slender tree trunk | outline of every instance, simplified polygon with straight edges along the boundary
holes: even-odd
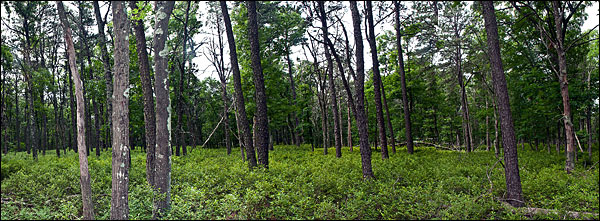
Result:
[[[112,145],[112,183],[111,202],[110,219],[128,219],[129,211],[128,200],[129,166],[130,168],[129,155],[129,116],[129,104],[129,43],[128,39],[130,27],[126,9],[124,2],[116,1],[112,3],[112,8],[114,28],[114,50],[115,48],[114,57],[115,61],[114,70],[114,92],[112,120],[114,124],[112,130],[113,134]]]
[[[373,69],[373,81],[376,111],[377,125],[381,147],[382,159],[386,159],[389,158],[388,153],[387,140],[386,135],[385,122],[383,112],[381,97],[381,78],[380,74],[378,57],[375,39],[374,24],[372,13],[372,5],[370,1],[366,1],[366,8],[368,23],[368,27],[369,33],[368,40],[370,45],[373,64],[372,71]]]
[[[332,109],[334,120],[333,118],[334,126],[334,137],[336,152],[336,157],[341,158],[341,145],[340,126],[339,121],[340,123],[339,111],[338,113],[337,95],[335,85],[333,78],[333,63],[330,52],[329,53],[329,48],[325,44],[325,56],[327,60],[327,65],[328,79],[330,91],[330,97],[332,106],[331,111]],[[318,5],[320,13],[320,18],[322,25],[323,36],[327,36],[328,34],[325,10],[323,1],[318,1]]]
[[[347,123],[348,121],[347,127],[348,133],[347,140],[350,151],[351,152],[353,152],[352,133],[352,129],[351,122],[352,122],[351,118],[350,109],[350,105],[348,105],[347,110]]]
[[[156,141],[156,125],[154,105],[154,92],[152,87],[152,83],[150,75],[150,68],[148,60],[147,48],[143,21],[136,20],[138,21],[133,21],[139,65],[140,79],[141,79],[144,102],[144,121],[146,144],[146,175],[148,183],[152,186],[154,185],[154,168]],[[130,1],[131,10],[139,8],[134,1]]]
[[[155,10],[157,14],[155,22],[153,44],[155,55],[155,77],[156,113],[156,149],[154,186],[153,219],[159,218],[166,214],[170,207],[171,175],[171,104],[169,96],[169,85],[167,69],[167,57],[170,52],[169,48],[165,44],[168,33],[168,24],[175,2],[169,1],[158,1],[155,6]]]
[[[84,118],[85,112],[83,94],[83,86],[78,72],[76,68],[76,57],[72,39],[71,30],[64,11],[63,2],[57,1],[58,12],[64,32],[65,41],[67,46],[67,50],[70,70],[75,83],[75,87],[77,99],[77,121],[78,147],[80,170],[80,182],[82,195],[83,213],[83,219],[90,220],[94,219],[94,215],[90,177],[88,167],[87,156],[85,152],[86,148],[85,137],[85,123]]]
[[[263,74],[259,52],[260,52],[258,30],[258,26],[256,6],[256,2],[252,1],[247,1],[248,17],[248,35],[250,44],[252,65],[253,73],[254,73],[253,77],[255,88],[255,92],[257,109],[255,113],[257,120],[257,132],[258,132],[256,145],[257,149],[258,162],[268,169],[268,127],[267,114],[266,95]]]
[[[288,74],[290,79],[290,83],[292,98],[292,105],[297,106],[296,95],[295,82],[294,82],[292,66],[292,62],[290,58],[290,43],[287,43],[286,46],[286,54],[288,70]],[[296,111],[294,110],[292,114],[294,122],[293,132],[295,145],[299,147],[300,145],[300,138],[298,132],[299,120]]]
[[[77,147],[79,136],[76,134],[78,133],[77,128],[78,123],[77,125],[76,111],[75,98],[73,94],[73,82],[72,78],[69,78],[70,107],[71,119],[71,126],[72,126],[71,130],[72,140],[71,146],[75,153],[79,152]],[[70,68],[68,70],[71,75],[73,74]],[[67,59],[69,56],[67,52],[67,54]]]
[[[191,5],[191,1],[187,1],[187,6],[185,14],[184,26],[183,45],[183,63],[180,62],[179,68],[180,72],[179,84],[177,90],[177,129],[176,131],[178,139],[176,150],[176,156],[180,156],[180,149],[183,148],[184,155],[186,155],[185,135],[182,128],[183,112],[183,83],[185,71],[185,63],[186,59],[187,49],[186,45],[188,37],[188,31],[187,26],[188,28],[189,10]]]
[[[486,128],[486,151],[489,151],[490,147],[490,142],[489,125],[489,117],[487,113],[486,114],[485,126]],[[486,112],[488,109],[488,102],[486,97],[485,102],[485,106]]]
[[[524,206],[519,172],[517,150],[515,135],[507,88],[500,52],[499,41],[493,2],[489,1],[483,1],[482,4],[486,30],[489,55],[492,70],[492,74],[495,93],[497,97],[499,110],[502,126],[501,125],[504,154],[506,185],[506,198],[511,205],[517,207]]]
[[[15,95],[15,138],[17,147],[15,151],[17,152],[20,150],[21,144],[20,146],[21,140],[20,134],[21,122],[19,116],[19,103],[18,94],[20,91],[18,87],[19,76],[17,75],[15,75],[15,87],[14,85],[15,91],[14,89]]]
[[[110,61],[107,49],[106,44],[104,29],[105,22],[102,20],[99,6],[98,1],[93,1],[93,5],[95,13],[96,22],[97,22],[99,31],[98,38],[102,59],[104,69],[104,73],[106,86],[106,117],[109,128],[112,128],[112,90],[113,85],[112,81],[112,75],[110,65]],[[111,143],[110,138],[112,137],[110,129],[106,133],[108,134],[105,136],[110,139],[104,139],[106,143]]]
[[[350,5],[352,16],[354,31],[354,38],[356,42],[356,52],[357,66],[356,70],[355,87],[357,101],[356,106],[357,122],[360,140],[359,138],[361,156],[362,170],[363,178],[368,179],[375,178],[372,170],[371,159],[371,150],[368,142],[367,117],[364,111],[364,65],[362,37],[360,26],[360,14],[359,14],[356,1],[351,1]]]
[[[395,135],[392,127],[391,120],[387,103],[386,95],[385,91],[385,87],[382,81],[380,84],[381,86],[383,102],[383,105],[385,109],[386,115],[387,128],[390,132],[391,140],[392,151],[395,155],[396,152],[395,143]]]
[[[407,152],[412,155],[414,151],[414,146],[412,136],[412,129],[410,117],[410,113],[408,101],[407,97],[407,93],[404,62],[402,53],[401,38],[400,25],[399,16],[400,6],[398,1],[395,1],[396,17],[395,15],[396,31],[397,38],[396,40],[396,44],[398,52],[399,74],[400,74],[402,91],[402,96],[404,116],[405,128],[405,134],[407,141]]]
[[[252,168],[256,166],[256,157],[252,140],[252,135],[250,131],[249,123],[247,117],[245,109],[245,105],[241,83],[240,71],[238,66],[237,53],[230,18],[228,13],[227,6],[225,1],[220,1],[221,8],[224,19],[230,52],[231,65],[233,76],[234,83],[235,95],[237,114],[238,125],[240,130],[243,137],[242,139],[246,149],[246,159],[247,159],[249,168]]]

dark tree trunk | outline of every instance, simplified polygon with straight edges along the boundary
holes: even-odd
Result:
[[[161,217],[166,214],[170,207],[171,173],[171,139],[170,135],[171,131],[171,110],[169,94],[169,85],[167,69],[167,57],[169,50],[165,46],[166,39],[168,34],[168,26],[169,18],[174,7],[175,2],[169,1],[161,1],[156,3],[155,9],[158,13],[155,22],[154,33],[155,71],[156,119],[156,143],[155,174],[154,180],[155,192],[153,205],[153,218],[156,219]]]
[[[395,2],[396,14],[395,18],[396,26],[396,33],[397,37],[396,42],[398,52],[399,72],[401,80],[403,108],[404,114],[405,130],[405,134],[407,141],[407,150],[409,154],[413,154],[414,150],[414,146],[412,136],[412,132],[410,116],[410,111],[408,107],[407,90],[406,85],[404,65],[403,54],[402,56],[401,37],[399,16],[400,6],[398,1]]]
[[[371,161],[371,150],[368,142],[367,117],[364,111],[364,65],[362,37],[360,26],[360,14],[359,14],[356,1],[351,1],[350,5],[352,16],[354,31],[354,38],[356,42],[356,55],[357,63],[355,83],[355,88],[357,100],[356,107],[357,122],[360,140],[359,138],[361,157],[363,178],[368,179],[375,178],[372,170]]]
[[[505,168],[506,186],[506,198],[511,205],[518,207],[524,206],[519,172],[517,151],[515,135],[508,94],[500,52],[499,41],[493,2],[489,1],[482,1],[483,10],[488,47],[489,57],[492,69],[492,74],[495,93],[497,97],[501,122],[502,138],[503,143]]]
[[[351,125],[352,120],[351,119],[350,107],[348,104],[347,111],[347,129],[348,131],[347,136],[348,144],[350,152],[353,152],[352,133],[352,123]]]
[[[15,138],[17,147],[15,151],[17,152],[19,151],[21,146],[20,145],[21,141],[20,132],[21,123],[19,116],[19,103],[18,94],[20,91],[18,88],[19,75],[15,75],[15,91],[14,89],[15,95]]]
[[[341,146],[340,126],[339,121],[340,123],[340,118],[338,110],[337,95],[335,85],[333,78],[333,62],[328,48],[325,44],[325,56],[327,61],[327,65],[328,79],[330,91],[330,95],[332,106],[334,129],[334,139],[336,151],[336,157],[341,157]],[[318,1],[318,3],[320,14],[320,18],[322,25],[322,29],[324,37],[328,35],[326,16],[324,6],[324,1]]]
[[[252,141],[252,135],[250,131],[249,123],[247,119],[245,108],[245,104],[241,85],[241,81],[240,72],[238,64],[236,48],[230,19],[225,1],[220,1],[221,8],[224,19],[230,52],[231,65],[232,69],[234,84],[236,103],[238,125],[241,132],[243,144],[246,149],[246,158],[248,161],[249,168],[253,168],[256,164],[256,158],[254,148]]]
[[[106,43],[104,29],[105,22],[102,20],[98,3],[98,1],[93,1],[93,5],[95,13],[96,22],[97,22],[99,31],[98,38],[102,59],[104,70],[106,89],[106,104],[107,102],[106,111],[106,116],[107,122],[109,127],[107,128],[112,128],[112,89],[113,85],[112,81],[112,75],[110,65],[110,60],[106,46]],[[110,129],[107,132],[105,141],[107,144],[110,143],[111,133]]]
[[[183,154],[186,155],[187,150],[186,149],[185,136],[184,132],[182,128],[183,112],[183,85],[184,78],[187,49],[186,45],[188,37],[188,28],[189,10],[191,5],[191,1],[187,1],[187,5],[185,13],[184,27],[183,44],[183,57],[182,62],[179,63],[179,70],[180,74],[179,83],[177,94],[177,129],[176,131],[178,139],[176,150],[176,156],[180,156],[180,148],[184,149],[183,150]]]
[[[79,136],[76,134],[78,133],[77,129],[77,125],[76,110],[75,98],[73,94],[73,82],[72,78],[69,78],[70,107],[71,119],[71,124],[72,128],[71,129],[72,141],[71,146],[74,152],[78,153],[78,148],[76,148],[78,143]],[[68,70],[71,75],[73,74],[70,68]],[[66,57],[69,57],[68,53]]]
[[[381,77],[379,68],[379,64],[376,45],[375,38],[374,24],[372,12],[372,6],[371,1],[366,1],[366,8],[368,24],[368,28],[369,32],[368,39],[370,45],[371,53],[373,64],[372,71],[373,69],[373,81],[375,101],[377,124],[377,128],[379,135],[379,139],[381,146],[382,159],[386,159],[389,158],[388,152],[386,132],[385,124],[385,120],[383,115],[383,111],[381,97]]]
[[[253,79],[255,87],[256,104],[257,108],[255,114],[257,122],[257,127],[256,131],[258,132],[256,145],[257,149],[258,162],[268,169],[268,127],[267,114],[266,95],[263,74],[259,52],[260,52],[258,30],[258,26],[256,6],[256,2],[252,1],[247,1],[248,17],[248,35],[250,44],[253,75]]]
[[[84,118],[85,112],[83,94],[83,86],[78,72],[76,68],[76,59],[75,50],[73,44],[71,30],[67,21],[67,18],[64,11],[63,2],[57,1],[58,12],[64,32],[65,41],[66,41],[69,64],[72,76],[75,82],[75,87],[77,99],[77,121],[78,147],[80,171],[80,183],[82,196],[83,212],[83,219],[90,220],[94,219],[94,214],[90,178],[88,166],[87,156],[85,152],[86,148],[85,137],[85,123]]]
[[[133,21],[139,65],[140,76],[142,87],[144,102],[144,121],[146,144],[146,175],[148,183],[152,186],[154,185],[154,166],[156,142],[156,125],[154,105],[154,94],[150,75],[150,71],[145,34],[144,29],[144,23],[139,21]],[[130,4],[131,10],[138,8],[135,2],[131,0]]]

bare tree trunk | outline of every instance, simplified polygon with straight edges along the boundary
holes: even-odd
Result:
[[[165,44],[168,33],[168,24],[175,2],[171,1],[156,2],[155,9],[157,13],[154,30],[154,35],[155,69],[156,121],[156,147],[155,170],[154,184],[156,189],[154,189],[153,218],[156,219],[162,217],[170,208],[171,172],[171,104],[169,96],[169,85],[167,69],[167,55],[171,52]]]
[[[351,118],[350,109],[350,105],[348,105],[347,110],[347,123],[348,121],[347,127],[348,133],[347,140],[350,151],[351,152],[353,152],[352,133],[352,126],[351,122],[352,122]]]
[[[236,118],[238,121],[238,128],[241,132],[243,137],[239,137],[241,138],[246,149],[246,159],[247,159],[249,168],[252,168],[256,166],[256,157],[252,140],[252,136],[249,125],[245,109],[245,105],[241,83],[240,71],[238,64],[236,48],[230,18],[228,13],[227,6],[225,1],[220,1],[220,4],[224,20],[228,41],[230,52],[231,65],[233,76],[234,84],[237,115]]]
[[[76,57],[72,39],[71,30],[66,17],[63,4],[61,1],[57,1],[57,8],[64,32],[65,41],[67,46],[67,50],[70,70],[75,83],[75,87],[77,100],[77,121],[78,147],[80,170],[80,182],[82,195],[83,213],[83,219],[90,220],[94,219],[94,214],[92,198],[91,185],[86,152],[85,133],[85,123],[84,119],[85,111],[83,93],[83,86],[78,72],[76,68]]]
[[[154,185],[154,166],[156,146],[156,125],[154,105],[154,92],[152,87],[152,83],[150,75],[150,68],[148,60],[147,48],[143,21],[136,20],[138,21],[132,21],[133,23],[136,40],[136,44],[138,57],[140,77],[142,85],[144,104],[144,121],[146,144],[146,175],[148,183],[152,186]],[[134,1],[130,1],[130,8],[134,11],[139,8]]]
[[[20,132],[20,127],[21,122],[19,118],[19,103],[18,94],[20,91],[18,88],[19,75],[15,75],[15,84],[14,88],[15,96],[15,131],[16,143],[17,147],[15,151],[19,151],[21,146],[20,145],[21,141]]]
[[[114,92],[112,121],[114,122],[112,130],[113,134],[112,145],[112,183],[111,202],[110,219],[128,219],[129,212],[128,201],[128,185],[129,169],[130,165],[129,158],[129,116],[129,104],[129,44],[128,37],[130,28],[126,9],[124,2],[116,1],[112,3],[112,8],[115,38],[114,39],[114,58],[115,62],[114,67]]]
[[[401,79],[402,91],[402,97],[404,114],[405,128],[405,134],[407,141],[407,150],[409,154],[413,154],[414,150],[414,146],[412,136],[412,129],[410,117],[410,113],[407,95],[406,83],[404,67],[404,62],[402,53],[401,40],[400,23],[399,19],[400,7],[399,2],[395,1],[396,17],[395,15],[396,29],[396,33],[397,37],[396,41],[398,53],[399,71]]]
[[[257,120],[257,150],[258,162],[268,169],[268,125],[267,114],[266,95],[263,74],[259,52],[260,52],[259,44],[257,15],[256,6],[256,2],[252,1],[247,1],[248,17],[248,35],[250,44],[252,65],[253,73],[254,73],[253,77],[255,88],[255,92],[257,109],[255,113]]]
[[[486,151],[489,151],[490,147],[489,124],[489,117],[487,113],[486,114],[485,126],[486,128]],[[485,102],[485,106],[487,112],[488,109],[488,102],[486,97]]]
[[[519,172],[517,150],[515,135],[507,88],[500,52],[499,41],[493,2],[489,1],[483,1],[482,4],[486,30],[489,55],[492,70],[492,74],[495,93],[497,97],[499,110],[502,126],[501,125],[504,154],[506,185],[506,199],[512,206],[519,207],[524,206]]]
[[[375,39],[374,24],[372,13],[372,5],[370,1],[366,1],[366,8],[369,34],[368,39],[370,46],[373,64],[372,71],[373,69],[373,81],[376,111],[377,125],[381,147],[382,159],[386,159],[389,158],[388,151],[386,134],[385,123],[383,112],[381,97],[381,78],[380,74],[378,57]]]
[[[341,145],[340,126],[339,121],[340,123],[339,111],[338,113],[337,95],[335,85],[333,78],[333,63],[329,49],[325,44],[325,56],[327,60],[327,65],[328,79],[330,91],[330,96],[332,107],[331,109],[333,113],[334,133],[334,137],[336,153],[336,157],[341,158]],[[322,25],[323,36],[327,36],[328,34],[325,10],[323,1],[318,1],[318,5],[320,13],[320,18]]]
[[[371,159],[371,150],[369,146],[368,140],[367,119],[364,110],[364,65],[362,37],[360,26],[360,14],[359,14],[356,1],[351,1],[350,5],[352,16],[354,31],[354,38],[356,42],[356,54],[357,63],[355,83],[355,88],[357,100],[356,107],[357,122],[359,133],[359,139],[361,155],[362,169],[363,178],[368,179],[375,178],[372,170]]]
[[[101,19],[100,9],[97,1],[93,1],[93,5],[95,13],[96,22],[97,22],[99,31],[98,38],[102,59],[104,70],[106,89],[106,104],[107,102],[106,111],[106,117],[109,128],[112,128],[112,92],[113,82],[112,75],[110,65],[110,61],[108,53],[106,46],[106,40],[104,30],[105,21]],[[107,144],[112,142],[108,139],[112,138],[110,129],[106,131],[107,135],[105,141]]]

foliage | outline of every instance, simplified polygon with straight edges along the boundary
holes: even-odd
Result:
[[[568,175],[563,172],[564,154],[549,153],[532,151],[528,144],[525,151],[520,151],[519,162],[524,198],[528,207],[534,207],[558,210],[560,215],[537,215],[532,217],[522,212],[514,212],[497,200],[503,196],[505,189],[504,172],[500,163],[491,169],[496,160],[493,152],[477,151],[471,153],[437,150],[431,147],[417,147],[415,155],[409,155],[400,146],[400,151],[385,161],[377,157],[373,158],[374,171],[377,178],[371,181],[363,181],[360,177],[360,163],[358,151],[350,152],[344,147],[344,158],[338,159],[331,155],[322,155],[318,149],[311,153],[309,146],[303,144],[300,148],[293,146],[276,146],[272,152],[270,170],[257,169],[250,171],[237,155],[226,156],[224,149],[195,149],[185,157],[173,157],[172,186],[172,209],[165,219],[523,219],[527,218],[562,219],[565,211],[584,211],[598,213],[598,166],[591,168],[589,163],[598,161],[597,146],[592,161],[579,160],[576,174]],[[60,159],[51,154],[40,157],[37,163],[22,153],[8,155],[2,158],[2,220],[13,219],[81,219],[81,206],[77,154],[70,153]],[[145,180],[145,154],[137,149],[132,152],[129,192],[130,219],[151,219],[152,194]],[[111,164],[110,154],[104,154],[99,158],[89,158],[93,197],[97,219],[108,219],[110,206]],[[491,189],[487,174],[488,170],[493,184]]]

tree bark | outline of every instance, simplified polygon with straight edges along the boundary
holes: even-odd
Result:
[[[220,1],[220,4],[223,16],[228,40],[230,55],[234,84],[237,115],[238,125],[241,132],[243,144],[245,145],[246,151],[246,159],[247,159],[249,168],[252,168],[256,166],[256,157],[252,140],[252,135],[250,131],[249,123],[247,117],[245,109],[245,105],[241,83],[241,79],[240,72],[238,64],[236,47],[231,24],[230,18],[228,13],[227,6],[225,1]]]
[[[412,136],[412,132],[409,106],[407,96],[407,92],[405,76],[404,63],[402,52],[401,41],[401,37],[399,15],[400,6],[398,1],[395,1],[396,14],[395,18],[396,26],[396,33],[397,37],[396,42],[398,52],[399,72],[401,80],[403,108],[404,114],[405,130],[405,134],[407,141],[407,152],[412,155],[414,151],[414,146]]]
[[[78,137],[77,141],[80,169],[80,183],[82,195],[83,213],[83,219],[90,220],[94,219],[94,212],[92,198],[91,185],[86,152],[85,133],[85,123],[84,119],[85,111],[83,93],[83,86],[78,72],[76,68],[76,57],[72,37],[71,30],[66,17],[63,4],[61,1],[56,1],[59,16],[63,27],[68,56],[70,71],[75,82],[75,86],[77,101],[77,131]]]
[[[350,5],[352,16],[354,31],[354,38],[356,42],[356,55],[357,63],[355,83],[355,88],[357,100],[356,107],[357,122],[360,140],[359,138],[361,156],[362,170],[363,178],[368,179],[375,178],[372,170],[371,159],[371,150],[369,146],[368,139],[367,121],[364,109],[364,63],[362,37],[360,26],[360,14],[359,14],[356,1],[351,1]]]
[[[386,132],[385,123],[383,112],[381,97],[381,79],[376,45],[375,38],[374,24],[372,12],[372,5],[371,1],[366,1],[366,8],[368,24],[368,29],[369,33],[368,37],[368,41],[370,45],[371,53],[373,64],[372,71],[373,69],[373,81],[375,101],[376,111],[377,125],[381,147],[382,159],[386,159],[389,158],[388,152]]]
[[[111,203],[110,218],[127,220],[129,215],[128,198],[129,169],[130,165],[129,158],[129,107],[129,43],[128,39],[130,27],[124,2],[118,1],[112,2],[112,8],[114,28],[114,50],[114,87],[113,112],[112,117],[113,125],[112,132],[113,136],[112,141],[112,182]]]
[[[155,172],[154,183],[155,187],[153,218],[156,219],[162,217],[170,208],[171,172],[171,105],[169,95],[169,85],[167,69],[167,57],[170,52],[169,48],[165,44],[168,33],[168,26],[169,18],[174,7],[174,1],[161,1],[156,3],[155,8],[157,14],[155,22],[154,33],[155,71],[156,119],[156,147]]]
[[[347,135],[348,145],[351,153],[352,152],[353,152],[352,134],[352,123],[350,111],[350,105],[348,105],[347,110],[347,128],[348,132]]]
[[[150,75],[150,71],[145,34],[143,20],[138,20],[133,22],[132,20],[136,39],[136,43],[139,65],[140,76],[142,87],[144,102],[144,121],[146,144],[146,175],[148,183],[152,186],[154,185],[154,166],[156,142],[156,125],[154,105],[154,92],[152,87],[152,83]],[[130,6],[132,10],[138,8],[135,1],[130,1]],[[143,10],[140,7],[139,10]]]
[[[107,102],[106,111],[106,116],[108,128],[112,128],[112,92],[113,82],[111,70],[110,65],[110,60],[106,46],[106,40],[104,30],[105,21],[101,19],[100,9],[97,1],[93,1],[93,5],[95,13],[96,22],[97,22],[99,31],[98,38],[102,59],[106,84],[106,104]],[[111,139],[111,130],[107,130],[107,138]],[[108,139],[104,141],[107,143],[112,143]]]
[[[340,126],[339,121],[340,123],[340,118],[338,110],[337,95],[335,86],[333,78],[333,63],[329,49],[326,44],[324,45],[325,51],[325,56],[327,61],[328,83],[329,81],[330,94],[331,102],[333,107],[331,109],[333,113],[334,131],[334,139],[336,151],[336,157],[339,158],[341,157],[341,145]],[[328,34],[327,26],[326,17],[324,6],[324,1],[318,1],[318,5],[320,13],[320,19],[322,24],[322,28],[324,39]]]
[[[490,62],[492,69],[492,74],[495,93],[497,97],[501,122],[502,138],[504,154],[506,185],[507,194],[506,199],[512,206],[519,207],[524,206],[519,171],[517,149],[512,117],[510,110],[510,106],[506,82],[502,65],[496,19],[493,2],[489,1],[482,1],[484,19],[487,36],[487,42]]]
[[[256,104],[257,108],[255,114],[257,122],[257,149],[258,163],[263,165],[266,168],[268,168],[268,129],[267,112],[266,95],[263,74],[259,52],[260,52],[258,30],[258,26],[256,6],[256,2],[252,1],[247,1],[248,17],[248,34],[250,46],[253,74],[253,79],[255,87]]]

